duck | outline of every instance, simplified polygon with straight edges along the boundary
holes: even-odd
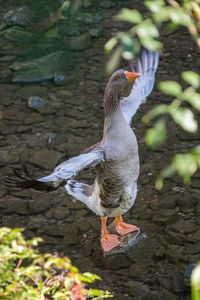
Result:
[[[55,167],[52,173],[44,177],[36,179],[31,178],[26,168],[25,172],[28,176],[22,176],[16,169],[14,172],[18,179],[7,178],[7,184],[13,184],[18,188],[25,189],[30,188],[41,191],[51,192],[63,186],[67,192],[74,198],[85,204],[88,208],[101,218],[101,244],[104,252],[109,252],[114,248],[120,246],[119,234],[121,236],[140,230],[137,226],[124,222],[122,217],[134,204],[137,194],[137,184],[140,168],[137,139],[131,127],[132,119],[141,104],[146,102],[146,98],[151,92],[154,86],[155,76],[158,65],[159,57],[158,53],[142,48],[136,61],[130,63],[129,68],[116,70],[110,78],[106,87],[103,99],[104,113],[104,124],[102,141],[84,150],[77,156],[71,158]],[[96,172],[96,176],[92,185],[79,182],[73,178],[81,171],[92,167]],[[107,219],[114,216],[114,223],[116,234],[109,233],[107,227]]]

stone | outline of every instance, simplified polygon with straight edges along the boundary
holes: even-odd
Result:
[[[5,150],[1,150],[0,153],[0,166],[4,166],[8,164],[10,164],[17,163],[19,160],[19,154],[14,152],[9,152]]]
[[[43,81],[51,79],[53,79],[55,73],[61,71],[63,68],[66,69],[68,65],[69,67],[70,61],[67,57],[66,52],[62,51],[57,51],[42,57],[24,62],[16,63],[10,66],[10,69],[14,71],[13,83],[14,82],[36,82]]]
[[[33,199],[34,200],[29,201],[29,204],[28,205],[30,213],[32,213],[36,214],[44,211],[51,207],[51,203],[47,196],[42,195],[38,193],[38,196]]]
[[[44,224],[46,220],[44,216],[39,214],[39,215],[34,216],[30,217],[29,223],[28,226],[29,224],[29,229],[32,230],[40,228],[42,224]]]
[[[1,30],[9,26],[15,25],[26,26],[32,21],[33,16],[31,11],[28,7],[24,6],[23,7],[19,7],[8,11],[3,17],[3,21],[1,26],[0,29]]]
[[[150,288],[146,284],[136,281],[128,281],[126,284],[126,286],[128,286],[130,290],[130,294],[138,299],[139,298],[144,299],[145,295],[149,293],[150,292]]]
[[[70,232],[72,233],[65,234],[63,242],[64,245],[71,245],[76,244],[80,242],[78,237],[76,233],[77,232]]]
[[[196,231],[193,235],[193,239],[198,240],[196,241],[200,241],[200,229]]]
[[[0,203],[0,207],[6,208],[5,209],[5,213],[15,213],[25,215],[29,214],[28,213],[28,204],[26,200],[22,199],[20,199],[12,197],[12,198],[8,196],[3,199],[2,199]]]
[[[108,9],[106,8],[112,8],[116,6],[116,3],[112,1],[108,0],[104,0],[102,1],[101,1],[99,5],[100,5],[100,7]]]
[[[89,32],[91,36],[96,38],[101,36],[102,32],[102,28],[100,25],[99,27],[93,28],[89,30]]]
[[[45,100],[40,97],[36,96],[31,96],[28,100],[28,105],[30,108],[34,108],[34,109],[38,110],[38,108],[47,104],[47,101]]]
[[[66,207],[60,206],[54,209],[54,217],[59,220],[64,220],[67,216],[68,218],[69,212],[69,211]]]
[[[129,266],[130,262],[127,259],[123,254],[117,254],[119,255],[109,256],[104,258],[104,263],[106,268],[114,270],[119,270],[117,269],[123,268]]]
[[[38,40],[38,35],[36,34],[24,31],[12,28],[8,28],[10,29],[5,29],[2,33],[3,37],[7,40],[20,44],[27,44],[36,42],[37,38]]]
[[[30,163],[44,169],[53,169],[60,161],[63,156],[61,153],[50,149],[43,149],[41,150],[35,150],[32,154],[32,155],[29,159],[29,163]]]
[[[82,35],[77,37],[72,37],[70,40],[69,46],[71,50],[80,51],[85,50],[91,47],[92,43],[91,37],[89,33],[86,33]]]

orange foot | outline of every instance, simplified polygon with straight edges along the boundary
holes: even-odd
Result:
[[[101,241],[102,247],[105,252],[107,252],[116,247],[120,245],[120,241],[118,239],[117,235],[116,235],[105,233],[106,234],[102,235]]]
[[[127,234],[131,232],[138,231],[139,229],[139,228],[133,225],[125,223],[124,221],[123,223],[123,220],[121,216],[117,216],[116,218],[115,216],[115,219],[113,223],[114,224],[116,225],[116,230],[121,236],[122,234],[122,236]]]

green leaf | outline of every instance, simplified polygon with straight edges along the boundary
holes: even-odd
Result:
[[[175,155],[174,160],[173,158],[173,163],[175,167],[178,172],[184,179],[185,183],[189,183],[190,181],[190,177],[194,174],[198,167],[196,162],[192,155],[189,153],[187,154],[179,154]]]
[[[189,100],[188,98],[188,102],[196,109],[200,111],[200,94],[198,93],[194,93],[190,98]]]
[[[189,132],[194,132],[196,131],[198,127],[198,123],[197,122],[194,118],[194,115],[191,110],[190,110],[186,108],[179,108],[175,110],[170,112],[170,113],[172,117],[175,121],[178,124],[185,130]]]
[[[148,146],[152,149],[154,149],[160,145],[165,141],[166,137],[166,130],[165,125],[166,123],[164,119],[160,119],[155,123],[154,127],[147,130],[145,140]]]
[[[199,88],[200,84],[200,76],[196,73],[192,71],[184,71],[186,72],[182,72],[182,78],[191,85],[196,88]]]
[[[134,58],[135,58],[136,54],[139,52],[140,48],[138,43],[136,39],[132,38],[129,34],[125,34],[121,37],[122,49],[122,55],[126,60],[130,60]]]
[[[168,105],[162,104],[160,105],[159,105],[154,108],[149,112],[142,118],[142,121],[146,124],[152,119],[159,115],[166,114],[170,111],[169,110]]]
[[[121,20],[126,21],[133,23],[138,24],[143,21],[143,18],[141,14],[136,10],[132,10],[125,8],[123,9],[122,9],[120,13],[116,18]]]
[[[164,6],[165,6],[165,2],[162,0],[152,0],[154,1],[150,0],[146,0],[148,1],[145,1],[145,6],[149,8],[153,13],[159,12],[160,8]]]
[[[120,46],[118,46],[113,53],[111,57],[106,65],[106,72],[109,74],[111,74],[118,66],[121,58],[122,50]]]
[[[118,41],[116,37],[111,38],[107,43],[106,43],[104,47],[106,55],[110,55],[110,54],[112,50],[117,44]]]
[[[181,95],[182,91],[182,88],[177,82],[173,81],[166,81],[165,82],[161,82],[160,81],[159,88],[163,93],[177,97]]]

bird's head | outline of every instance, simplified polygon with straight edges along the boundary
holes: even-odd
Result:
[[[114,72],[109,81],[109,85],[113,91],[119,95],[121,99],[121,97],[125,97],[129,96],[130,92],[135,81],[140,75],[139,73],[130,72],[125,70],[116,70],[118,71]]]

